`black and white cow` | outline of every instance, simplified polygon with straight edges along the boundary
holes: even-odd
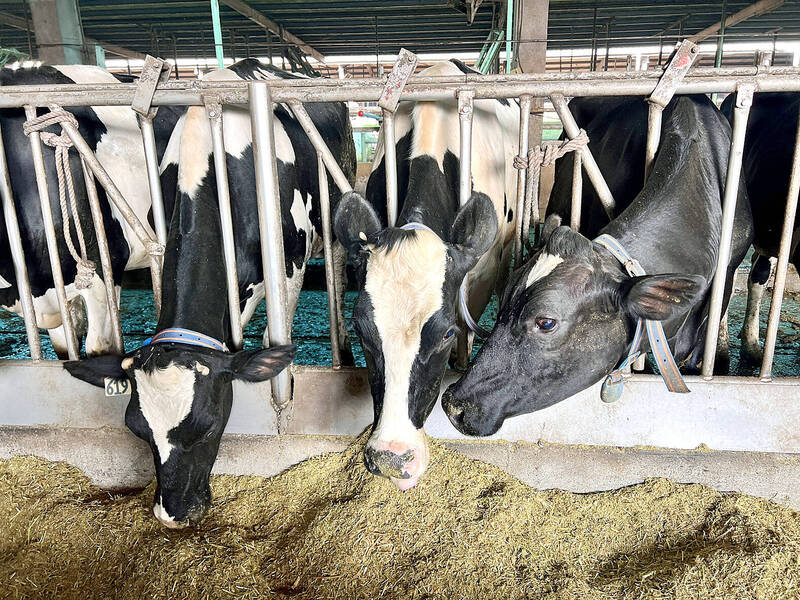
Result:
[[[742,342],[742,356],[750,360],[760,362],[762,354],[759,338],[759,310],[772,265],[777,259],[789,185],[789,180],[800,111],[800,94],[787,92],[755,94],[747,125],[744,150],[742,173],[749,196],[755,232],[753,245],[755,249],[748,281],[748,296],[745,318],[740,335]],[[796,218],[790,261],[796,268],[800,268],[800,254],[797,250],[798,232],[798,222]],[[735,94],[731,94],[722,104],[721,109],[732,123]]]
[[[66,340],[53,283],[29,141],[21,128],[26,119],[22,109],[0,110],[0,122],[31,287],[38,326],[49,331],[52,344],[60,357],[66,357]],[[81,133],[141,221],[152,220],[151,202],[140,130],[136,115],[129,107],[67,107],[77,118]],[[97,243],[87,201],[80,161],[76,151],[70,152],[70,167],[74,181],[80,220],[86,241],[89,258],[95,261],[97,270],[90,288],[79,290],[75,287],[76,265],[68,251],[64,240],[53,151],[45,146],[43,151],[52,210],[68,301],[72,304],[80,297],[86,306],[86,353],[92,355],[110,352],[112,325],[101,274]],[[118,288],[124,270],[148,267],[147,251],[117,210],[106,198],[103,188],[97,185],[111,257],[114,278]],[[118,80],[100,67],[70,65],[0,70],[0,86],[43,84],[114,83]],[[0,306],[21,315],[21,306],[7,237],[4,229],[0,239],[0,277],[12,285],[0,290]],[[183,109],[160,108],[155,124],[157,146],[162,154],[173,127]],[[173,190],[172,198],[165,196],[166,209],[171,209],[175,184],[165,181],[165,188]],[[56,126],[47,130],[60,134],[60,127]]]
[[[133,387],[125,421],[132,431],[151,445],[158,484],[153,506],[155,516],[167,527],[180,527],[200,519],[210,504],[209,477],[231,406],[233,378],[253,382],[272,378],[294,358],[293,346],[227,353],[232,346],[210,126],[203,107],[191,107],[178,125],[161,167],[178,164],[178,197],[172,217],[164,267],[162,308],[157,331],[177,328],[195,332],[219,342],[224,350],[207,349],[179,342],[146,345],[126,357],[102,357],[66,364],[72,375],[97,385],[107,376],[128,377]],[[321,248],[321,230],[316,151],[287,107],[275,105],[275,136],[289,295],[289,320],[293,316],[307,260]],[[244,107],[224,106],[223,119],[243,322],[247,322],[264,294],[249,113]],[[313,103],[304,106],[345,173],[352,179],[355,169],[355,149],[346,105],[339,103]],[[247,80],[290,76],[251,59],[210,74],[208,78]],[[331,201],[338,201],[338,189],[330,182]]]
[[[403,490],[414,486],[427,467],[429,456],[423,425],[438,397],[441,381],[457,337],[459,285],[469,275],[469,305],[472,315],[481,315],[494,288],[501,289],[508,267],[515,223],[511,205],[516,193],[516,172],[512,165],[518,146],[519,109],[515,102],[477,99],[474,104],[472,166],[473,195],[466,204],[459,206],[459,118],[455,100],[431,102],[401,102],[395,117],[397,144],[399,214],[396,227],[386,227],[385,186],[385,165],[382,159],[367,184],[368,202],[355,193],[344,197],[335,215],[334,228],[356,266],[359,291],[352,318],[366,357],[374,405],[374,426],[365,450],[365,463],[371,472],[388,477]],[[440,63],[421,72],[425,75],[455,75],[471,71],[456,61]]]
[[[561,401],[603,379],[627,354],[638,318],[662,321],[677,363],[694,369],[702,356],[712,278],[715,272],[721,229],[721,207],[730,141],[730,126],[707,97],[676,97],[664,111],[661,142],[651,175],[631,204],[599,232],[613,235],[644,268],[647,276],[632,278],[604,246],[560,224],[558,216],[549,216],[544,233],[544,247],[512,276],[495,328],[466,374],[443,395],[443,407],[457,430],[470,435],[490,435],[498,430],[506,418],[539,410]],[[645,147],[647,105],[641,101],[624,103],[620,110],[613,110],[589,133],[597,160],[617,161],[617,168],[603,173],[608,179],[626,178],[630,159],[643,162],[643,153],[629,158],[624,147],[635,139],[634,147]],[[731,256],[727,270],[726,305],[735,269],[752,240],[752,222],[744,188],[740,186]],[[558,165],[571,173],[571,161]],[[642,350],[650,348],[645,339]]]

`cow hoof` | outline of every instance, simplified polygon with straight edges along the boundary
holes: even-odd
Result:
[[[742,344],[740,355],[740,361],[744,364],[753,365],[761,363],[763,356],[763,352],[760,345],[756,343],[754,346]]]

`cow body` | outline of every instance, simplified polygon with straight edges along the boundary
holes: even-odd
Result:
[[[38,327],[48,329],[54,347],[60,356],[66,356],[66,341],[52,278],[29,140],[21,128],[26,119],[22,109],[7,109],[0,112],[3,138]],[[150,192],[146,180],[146,168],[140,130],[135,113],[127,107],[66,107],[76,116],[80,132],[140,220],[152,220]],[[89,259],[95,261],[96,269],[91,288],[79,290],[75,287],[76,265],[69,253],[64,239],[53,150],[43,145],[43,153],[55,229],[68,301],[71,306],[82,298],[86,313],[86,353],[92,355],[110,351],[112,324],[102,279],[97,243],[88,205],[79,156],[76,151],[70,151],[70,168],[75,185],[76,198]],[[107,199],[103,187],[98,185],[97,189],[109,247],[114,278],[118,288],[124,270],[146,267],[149,263],[146,250],[119,212]],[[71,65],[0,71],[0,85],[99,83],[115,83],[116,77],[97,67]],[[0,306],[20,315],[22,311],[6,234],[0,236],[0,275],[13,285],[0,290]],[[156,129],[157,143],[163,149],[181,110],[159,110],[160,119]],[[60,134],[59,126],[47,129]]]
[[[759,338],[759,309],[771,269],[778,255],[787,197],[800,110],[800,94],[788,92],[755,94],[747,125],[743,159],[742,176],[746,185],[754,223],[754,244],[755,252],[748,280],[748,294],[746,314],[741,332],[743,358],[760,362],[762,354]],[[797,238],[798,216],[795,221],[790,256],[790,261],[796,268],[800,267],[800,254],[797,250]],[[731,94],[722,104],[721,109],[732,123],[735,94]]]
[[[472,165],[473,196],[461,207],[459,199],[459,118],[455,100],[432,102],[401,102],[395,115],[399,213],[396,227],[386,227],[385,162],[381,157],[367,184],[368,203],[356,194],[344,197],[333,222],[338,236],[348,248],[358,275],[359,295],[354,308],[354,325],[362,343],[368,367],[375,412],[373,432],[365,451],[365,463],[373,473],[390,477],[402,490],[415,485],[429,462],[423,425],[434,404],[461,323],[457,307],[459,286],[468,275],[469,312],[479,317],[495,288],[501,288],[508,268],[515,225],[511,204],[516,196],[516,171],[511,167],[518,146],[519,109],[515,102],[491,100],[474,101]],[[456,61],[437,64],[422,72],[426,75],[452,75],[471,71]]]
[[[686,367],[696,369],[702,356],[712,281],[715,271],[721,231],[722,200],[730,141],[730,127],[706,97],[678,97],[665,109],[661,141],[652,172],[643,188],[619,215],[596,232],[613,235],[644,268],[649,275],[632,279],[605,247],[566,227],[558,227],[559,217],[548,217],[544,247],[513,275],[495,329],[464,377],[447,390],[442,403],[453,424],[462,432],[475,435],[493,434],[508,417],[543,409],[586,388],[605,377],[626,354],[639,317],[662,321],[676,361]],[[612,111],[588,133],[594,142],[592,149],[601,166],[606,157],[643,161],[643,154],[627,157],[625,147],[643,148],[646,134],[646,105],[641,101]],[[752,226],[745,192],[740,185],[731,255],[726,275],[725,304],[729,298],[733,274],[752,240]],[[554,188],[556,207],[567,203],[570,190],[557,184]],[[617,186],[616,177],[625,177],[626,167],[604,172],[613,190]],[[571,160],[560,163],[558,169],[572,172]],[[635,166],[629,170],[637,179],[640,174]],[[630,128],[632,118],[639,126]],[[629,130],[631,135],[615,136]]]
[[[206,348],[179,342],[148,344],[125,358],[109,357],[67,364],[71,374],[97,385],[108,372],[131,379],[132,393],[125,417],[128,427],[152,447],[158,485],[153,506],[154,515],[167,527],[179,527],[199,520],[210,504],[209,478],[232,402],[232,380],[265,381],[282,370],[294,356],[293,346],[229,352],[232,346],[210,125],[203,107],[191,107],[177,125],[162,164],[162,172],[177,167],[178,196],[172,216],[164,266],[162,307],[157,331],[176,329],[195,332],[220,343],[218,348]],[[290,325],[308,258],[322,245],[316,151],[287,108],[276,104],[274,127],[289,295],[288,319]],[[247,323],[264,291],[249,111],[241,107],[224,106],[223,121],[243,324]],[[355,150],[346,106],[340,103],[305,104],[318,129],[349,178],[355,171]],[[267,79],[287,75],[251,59],[209,75],[214,79]],[[338,189],[330,182],[332,204],[338,200]]]

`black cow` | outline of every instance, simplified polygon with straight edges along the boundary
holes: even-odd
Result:
[[[209,477],[230,410],[233,378],[252,382],[267,380],[282,370],[294,357],[294,346],[227,353],[232,348],[210,127],[203,107],[192,107],[177,126],[162,168],[177,162],[179,195],[172,217],[164,268],[162,309],[157,330],[180,329],[196,332],[218,344],[223,350],[208,349],[179,342],[146,345],[126,357],[103,357],[66,364],[72,375],[98,386],[106,376],[129,377],[133,393],[125,416],[128,427],[152,447],[158,485],[153,508],[155,516],[168,527],[180,527],[199,520],[210,504]],[[299,124],[283,105],[274,106],[276,146],[291,320],[302,282],[307,259],[322,246],[316,152]],[[264,293],[249,112],[243,107],[225,106],[223,118],[243,322],[247,322]],[[347,107],[341,103],[305,104],[308,113],[349,177],[355,171],[355,154]],[[209,75],[215,79],[267,79],[288,75],[250,59]],[[338,201],[338,191],[330,182],[331,202]]]
[[[506,418],[543,409],[587,388],[604,377],[624,358],[633,338],[636,321],[642,318],[662,321],[677,362],[694,369],[702,357],[711,284],[715,271],[721,231],[722,198],[730,143],[730,127],[707,97],[676,97],[664,111],[661,143],[650,178],[628,207],[599,232],[614,235],[650,275],[631,278],[620,263],[600,244],[559,224],[559,216],[549,216],[543,237],[545,246],[512,276],[495,328],[467,373],[443,395],[443,406],[452,423],[464,434],[488,435],[497,431]],[[614,190],[617,178],[641,175],[631,161],[643,161],[643,154],[628,157],[627,146],[642,148],[646,134],[646,104],[640,101],[623,103],[589,132],[593,153],[602,164],[617,161],[615,170],[603,170]],[[745,192],[740,185],[731,255],[728,267],[725,302],[729,297],[733,274],[752,240],[752,224]],[[562,161],[558,167],[571,173],[571,161]]]
[[[26,119],[23,109],[5,109],[0,112],[3,139],[38,326],[48,329],[53,347],[61,358],[66,357],[66,339],[53,283],[29,141],[21,128]],[[141,221],[152,219],[150,192],[146,180],[146,170],[140,130],[135,113],[128,107],[67,107],[77,119],[80,132]],[[75,287],[76,264],[69,254],[63,234],[53,150],[44,147],[44,159],[60,259],[70,306],[82,298],[86,313],[86,354],[93,355],[109,352],[112,346],[111,320],[102,275],[96,239],[84,186],[81,165],[77,152],[70,151],[70,169],[73,177],[80,220],[85,237],[89,258],[95,262],[97,270],[90,288],[79,290]],[[146,267],[149,263],[145,248],[115,208],[111,206],[102,187],[97,185],[110,252],[114,279],[118,286],[124,270]],[[44,84],[115,83],[117,79],[102,69],[92,66],[70,65],[0,70],[0,86]],[[0,290],[0,306],[18,314],[22,312],[8,241],[4,229],[0,239],[0,281],[5,280],[12,285]],[[160,109],[154,125],[157,147],[162,155],[173,128],[184,109]],[[175,186],[174,177],[164,177],[164,189],[173,190],[172,196],[165,196],[166,208],[171,210]],[[61,127],[55,126],[47,130],[58,134]]]
[[[788,92],[755,94],[747,125],[743,161],[743,176],[750,201],[755,233],[753,245],[755,249],[748,281],[748,294],[746,314],[741,332],[743,358],[760,362],[762,354],[759,338],[759,309],[771,268],[778,254],[788,192],[789,182],[800,109],[800,94]],[[796,247],[799,214],[796,219],[790,261],[796,268],[800,266],[800,254]],[[727,97],[720,108],[732,123],[735,98],[733,94]]]

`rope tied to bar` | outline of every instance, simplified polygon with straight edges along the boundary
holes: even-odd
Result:
[[[76,118],[69,112],[57,106],[55,110],[27,121],[23,125],[23,132],[28,136],[35,132],[39,132],[41,141],[54,149],[55,162],[58,182],[59,198],[64,239],[70,254],[77,264],[76,289],[87,289],[91,287],[95,269],[95,263],[87,258],[86,244],[78,212],[73,180],[69,162],[69,150],[73,145],[71,140],[62,127],[61,135],[43,130],[48,127],[59,124],[68,123],[77,128],[78,124]],[[76,251],[70,229],[70,218],[74,223],[80,248],[80,254]]]

